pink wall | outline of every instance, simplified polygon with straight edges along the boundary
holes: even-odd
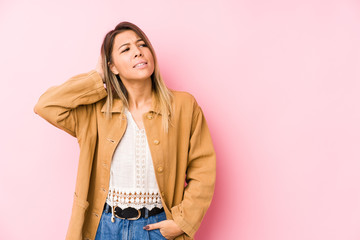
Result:
[[[76,139],[53,127],[33,113],[33,107],[41,93],[49,87],[63,82],[73,75],[91,70],[96,64],[103,35],[120,21],[127,20],[139,25],[148,35],[156,49],[163,75],[169,87],[191,92],[203,108],[209,124],[218,156],[218,169],[216,190],[213,202],[197,235],[197,239],[286,240],[360,240],[360,14],[360,2],[355,0],[269,1],[264,0],[220,1],[80,1],[20,1],[8,0],[0,2],[0,64],[2,75],[2,118],[0,182],[0,239],[64,239],[70,215],[77,167],[78,147]]]

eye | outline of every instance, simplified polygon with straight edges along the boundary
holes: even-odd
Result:
[[[147,47],[148,46],[144,43],[139,46],[143,47]]]
[[[121,52],[121,53],[125,52],[129,50],[129,48],[127,48],[122,51]]]

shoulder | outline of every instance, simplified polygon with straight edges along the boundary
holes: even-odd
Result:
[[[194,105],[198,105],[197,104],[195,97],[191,94],[187,92],[184,91],[170,90],[173,96],[173,101],[178,104]]]
[[[170,90],[172,94],[173,98],[173,106],[176,114],[183,116],[189,115],[194,117],[194,116],[198,115],[199,112],[201,112],[201,109],[197,102],[195,98],[191,93],[183,91]]]

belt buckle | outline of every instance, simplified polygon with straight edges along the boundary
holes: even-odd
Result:
[[[117,215],[115,212],[114,206],[112,206],[114,214],[117,218],[121,219],[132,220],[136,220],[140,218],[141,217],[141,213],[140,209],[137,209],[138,213],[138,216],[137,217],[129,218],[123,218]]]

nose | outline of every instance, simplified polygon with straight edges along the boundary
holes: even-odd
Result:
[[[142,56],[142,53],[140,48],[138,47],[135,48],[134,57],[137,57]]]

